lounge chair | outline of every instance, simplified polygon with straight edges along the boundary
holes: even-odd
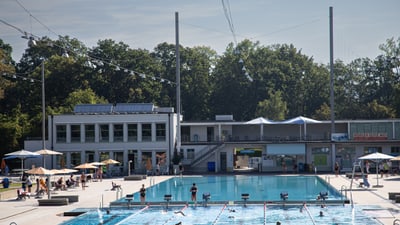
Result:
[[[22,190],[23,189],[18,189],[17,192],[17,200],[26,200],[27,197],[30,198],[30,193]]]
[[[122,189],[121,185],[117,185],[116,183],[112,182],[112,189],[110,189],[114,191],[115,190],[121,190]]]

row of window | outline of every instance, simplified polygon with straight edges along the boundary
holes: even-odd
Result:
[[[95,142],[122,142],[125,140],[128,142],[136,142],[140,141],[144,142],[157,141],[166,141],[166,123],[155,123],[153,128],[153,123],[142,123],[140,124],[82,124],[60,125],[56,125],[56,142],[59,143],[88,142],[86,143]],[[155,135],[154,140],[152,134],[155,128]],[[70,136],[70,140],[66,140],[68,136]],[[66,129],[69,125],[70,129]]]

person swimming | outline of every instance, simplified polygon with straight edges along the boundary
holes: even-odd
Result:
[[[177,214],[181,214],[182,216],[186,216],[181,210],[180,211],[176,211],[173,213]]]

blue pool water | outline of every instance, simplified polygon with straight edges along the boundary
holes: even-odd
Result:
[[[267,201],[280,201],[280,192],[286,192],[290,195],[288,200],[299,201],[315,200],[317,195],[321,192],[328,192],[328,200],[344,200],[339,192],[333,188],[322,179],[316,176],[248,176],[239,175],[235,176],[205,176],[175,177],[147,189],[146,200],[150,206],[112,207],[107,210],[103,209],[81,210],[88,212],[66,222],[61,225],[88,225],[95,224],[114,225],[143,224],[169,224],[174,225],[180,222],[184,225],[189,224],[209,225],[214,224],[246,224],[250,225],[261,224],[275,224],[280,221],[284,224],[350,224],[354,225],[379,224],[376,220],[363,213],[361,208],[353,208],[349,205],[328,205],[324,208],[317,204],[311,204],[304,210],[300,211],[301,204],[289,205],[269,205]],[[202,201],[201,197],[202,193],[211,193],[211,201],[219,202],[221,203],[204,206],[200,204],[179,205],[167,205],[164,200],[164,194],[172,194],[172,201],[179,201],[190,202],[190,188],[194,182],[198,187],[198,200]],[[266,204],[234,204],[235,200],[240,202],[242,193],[247,193],[251,196],[249,200],[266,202]],[[138,193],[134,193],[134,201],[139,202]],[[165,202],[160,205],[150,205],[154,202]],[[324,217],[319,217],[319,211],[323,211]],[[117,201],[124,202],[124,198]]]
[[[111,209],[108,214],[103,210],[94,210],[73,219],[62,224],[63,225],[97,225],[101,224],[108,225],[121,225],[144,224],[159,225],[157,224],[174,225],[180,222],[184,225],[238,224],[254,225],[256,224],[275,225],[278,220],[284,225],[289,224],[304,224],[333,225],[331,224],[350,225],[376,225],[380,224],[374,219],[366,216],[361,209],[357,208],[352,209],[349,205],[343,206],[328,206],[322,210],[318,205],[308,206],[308,211],[304,210],[300,212],[300,206],[274,206],[252,205],[245,207],[241,205],[214,205],[205,207],[181,206],[180,207],[174,206],[167,209],[165,207],[157,206],[129,209]],[[320,211],[323,211],[324,217],[319,217]]]
[[[254,201],[280,201],[280,192],[287,192],[289,196],[288,200],[301,201],[315,200],[317,196],[320,192],[328,192],[328,200],[342,200],[342,195],[323,180],[317,176],[257,176],[238,175],[234,176],[205,176],[175,177],[161,183],[155,185],[147,189],[146,194],[146,202],[164,201],[164,194],[172,194],[172,201],[190,201],[190,188],[194,182],[198,188],[198,200],[201,200],[203,193],[211,193],[211,201],[240,201],[242,193],[248,193],[250,196],[249,200]],[[134,195],[134,201],[140,201],[139,193],[137,191]]]

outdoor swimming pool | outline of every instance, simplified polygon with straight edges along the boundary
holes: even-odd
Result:
[[[172,197],[172,201],[190,201],[190,188],[194,182],[198,188],[198,199],[200,201],[203,193],[210,193],[211,197],[210,201],[240,201],[242,193],[249,193],[249,201],[280,201],[280,193],[287,192],[289,201],[305,201],[316,200],[317,195],[321,192],[328,192],[328,200],[343,200],[343,196],[318,176],[277,176],[237,175],[231,176],[202,176],[174,177],[168,180],[148,188],[146,192],[146,201],[151,202],[157,202],[164,201],[164,195],[169,193]],[[138,191],[134,195],[134,201],[138,202],[140,198]],[[125,201],[124,198],[119,201]]]
[[[289,224],[307,224],[330,225],[334,224],[371,225],[380,224],[376,220],[366,216],[361,209],[357,208],[352,209],[350,205],[342,206],[328,206],[322,209],[317,205],[308,206],[308,211],[304,210],[300,213],[300,206],[274,206],[252,205],[245,207],[241,205],[215,205],[206,207],[180,206],[174,206],[169,208],[158,206],[144,206],[140,208],[129,209],[111,209],[108,214],[105,210],[94,210],[61,224],[64,225],[97,225],[101,224],[108,225],[156,224],[174,225],[176,224],[189,225],[236,224],[256,225],[254,224],[275,225],[278,220],[284,225]],[[324,217],[319,217],[320,211],[323,211]]]
[[[147,189],[146,200],[150,206],[137,205],[127,208],[125,197],[115,202],[117,206],[103,209],[81,210],[88,212],[61,224],[64,225],[103,224],[107,225],[150,224],[193,224],[275,224],[280,221],[284,224],[351,224],[355,225],[374,224],[380,224],[375,220],[365,215],[360,208],[354,208],[347,204],[328,205],[321,209],[321,203],[315,203],[316,197],[320,192],[328,192],[328,201],[341,201],[345,199],[342,195],[322,179],[316,176],[251,176],[237,175],[235,176],[200,176],[174,177]],[[190,202],[190,194],[189,190],[194,182],[198,187],[198,204],[196,205]],[[211,204],[202,207],[202,193],[211,193]],[[275,201],[282,202],[281,195],[282,191],[289,194],[287,202],[292,204],[269,204]],[[167,204],[163,197],[167,194],[172,196],[171,202],[188,202],[188,205],[184,204],[177,205]],[[249,201],[253,201],[259,204],[243,204],[242,193],[249,193]],[[303,202],[315,202],[308,205],[304,210],[300,211]],[[138,193],[134,193],[134,202],[139,203]],[[318,216],[322,210],[324,217]]]

